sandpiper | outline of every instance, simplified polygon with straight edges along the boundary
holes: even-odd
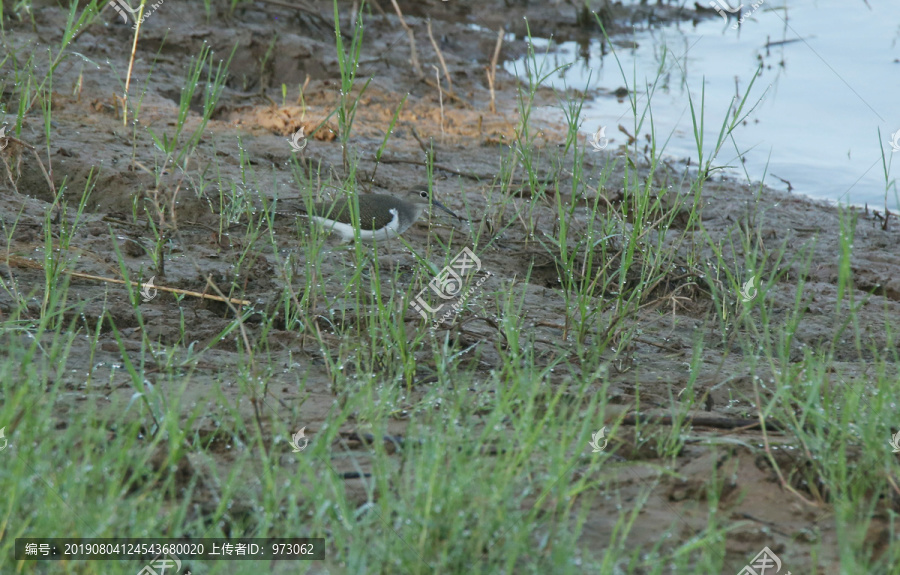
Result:
[[[412,191],[404,198],[383,194],[367,194],[358,196],[359,224],[360,222],[359,238],[365,240],[386,240],[400,235],[415,223],[428,206],[432,204],[458,219],[462,219],[429,195],[427,191]],[[313,204],[307,215],[312,219],[323,224],[326,228],[341,234],[343,244],[355,238],[348,198],[342,197],[331,203],[322,202]]]

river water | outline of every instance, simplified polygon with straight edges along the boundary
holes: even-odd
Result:
[[[658,147],[665,142],[664,156],[698,164],[688,93],[698,111],[705,86],[704,156],[713,152],[722,121],[731,111],[736,94],[743,99],[756,72],[760,73],[749,93],[746,110],[754,109],[721,149],[713,165],[728,166],[727,174],[751,182],[763,181],[774,188],[843,203],[884,207],[887,187],[889,210],[900,210],[896,179],[900,158],[900,0],[862,0],[787,0],[760,3],[756,9],[746,0],[741,12],[743,23],[729,13],[727,0],[721,0],[720,10],[698,22],[638,23],[628,39],[617,35],[604,54],[598,37],[586,44],[533,39],[539,62],[548,70],[562,64],[571,64],[543,82],[558,88],[599,88],[611,93],[586,102],[581,130],[590,135],[603,126],[611,151],[628,140],[617,128],[621,125],[634,134],[634,115],[629,100],[616,98],[611,92],[623,86],[635,91],[640,114],[650,102]],[[524,78],[524,61],[507,61],[505,69]],[[650,129],[649,115],[640,131],[641,148]],[[667,53],[662,74],[658,74],[664,49]],[[660,79],[649,98],[647,86]],[[887,186],[882,156],[889,170]],[[895,133],[896,153],[890,143]]]

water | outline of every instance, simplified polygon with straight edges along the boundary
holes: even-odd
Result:
[[[714,149],[721,123],[729,112],[736,93],[743,97],[760,63],[764,67],[749,93],[746,111],[757,105],[724,145],[713,165],[731,165],[726,174],[787,191],[789,181],[794,193],[856,205],[885,206],[885,182],[881,151],[889,168],[900,161],[900,150],[892,154],[891,135],[896,132],[900,141],[900,1],[892,0],[865,0],[785,0],[765,2],[750,16],[751,2],[744,0],[744,23],[735,30],[736,18],[725,21],[717,15],[700,21],[636,27],[631,38],[637,47],[616,36],[614,46],[625,74],[625,79],[607,45],[605,56],[597,39],[585,46],[570,42],[552,45],[546,65],[573,64],[544,82],[557,88],[602,89],[610,95],[586,102],[581,130],[590,135],[604,125],[611,151],[628,140],[617,128],[620,124],[634,134],[633,112],[627,99],[619,100],[611,93],[625,85],[637,91],[639,114],[647,104],[647,84],[655,82],[664,45],[668,51],[662,76],[650,101],[658,146],[670,137],[663,154],[697,164],[697,152],[688,100],[689,92],[699,113],[701,89],[705,85],[705,157]],[[889,189],[888,208],[900,210],[896,181]],[[522,60],[506,62],[507,71],[522,76],[525,68]],[[549,41],[534,38],[535,52],[544,53]],[[639,136],[641,150],[650,126],[649,115]]]

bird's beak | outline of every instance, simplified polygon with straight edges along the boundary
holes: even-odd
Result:
[[[431,201],[433,205],[439,208],[457,219],[462,221],[464,219],[459,216],[450,210],[445,206],[435,199],[432,198]]]

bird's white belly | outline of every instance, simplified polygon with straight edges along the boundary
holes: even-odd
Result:
[[[400,230],[399,215],[397,209],[390,209],[392,218],[385,227],[373,231],[361,229],[359,232],[360,239],[382,241],[398,236],[404,230]],[[338,233],[342,236],[342,241],[347,242],[351,241],[354,237],[354,227],[350,224],[335,221],[319,216],[309,216],[314,220],[322,223],[325,228]]]

